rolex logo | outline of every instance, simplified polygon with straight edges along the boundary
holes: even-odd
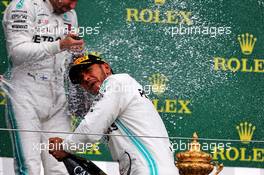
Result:
[[[151,84],[152,92],[157,95],[160,95],[164,93],[166,89],[166,82],[168,81],[167,77],[162,74],[158,73],[157,74],[153,74],[149,79],[149,80]]]
[[[254,46],[257,40],[258,39],[251,34],[247,33],[246,34],[238,35],[238,40],[243,54],[248,55],[249,55],[253,52]]]
[[[243,123],[239,123],[241,124],[236,127],[236,128],[238,132],[241,142],[245,144],[248,144],[252,139],[253,134],[256,128],[256,127],[251,124],[252,123],[245,122]]]
[[[165,2],[165,0],[155,0],[155,4],[163,5]]]

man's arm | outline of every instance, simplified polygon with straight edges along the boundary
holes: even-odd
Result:
[[[87,135],[73,134],[67,137],[64,141],[64,145],[68,146],[73,144],[84,143],[94,143],[101,139],[102,135],[88,135],[89,134],[102,134],[107,133],[108,128],[112,125],[118,116],[124,111],[128,104],[131,99],[131,97],[125,93],[122,87],[122,84],[112,78],[108,78],[101,87],[106,87],[99,90],[103,92],[97,96],[102,97],[92,106],[90,110],[85,117],[85,118],[76,129],[74,133],[82,133]],[[72,152],[71,150],[67,150],[65,151]]]
[[[48,56],[54,55],[64,50],[68,49],[72,46],[79,46],[83,45],[83,40],[77,41],[69,38],[65,41],[63,40],[59,40],[51,42],[47,42],[35,43],[32,40],[33,36],[36,31],[35,26],[36,14],[35,14],[33,2],[30,0],[25,0],[22,7],[18,8],[19,0],[13,0],[10,4],[6,10],[3,19],[3,25],[5,32],[7,47],[9,55],[12,59],[14,66],[19,65],[26,62],[38,61],[44,59]]]

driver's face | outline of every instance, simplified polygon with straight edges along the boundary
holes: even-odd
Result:
[[[98,94],[100,87],[105,79],[107,78],[107,75],[108,69],[105,67],[109,65],[103,64],[93,64],[87,69],[82,72],[82,81],[80,85],[86,90],[88,91],[92,94]]]
[[[55,0],[56,2],[54,8],[55,12],[59,14],[61,14],[71,10],[75,8],[77,4],[77,1],[79,0]]]

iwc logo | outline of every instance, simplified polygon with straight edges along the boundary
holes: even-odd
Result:
[[[227,71],[236,72],[253,73],[251,72],[258,73],[264,73],[264,59],[254,58],[246,58],[253,53],[255,46],[257,42],[257,38],[252,34],[246,33],[244,34],[239,34],[237,38],[241,51],[244,56],[241,58],[236,57],[238,56],[231,56],[230,58],[218,57],[214,57],[214,70],[217,71]]]

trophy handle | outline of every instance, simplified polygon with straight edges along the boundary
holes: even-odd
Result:
[[[217,162],[213,162],[213,163],[216,167],[216,173],[213,175],[218,175],[223,169],[224,167],[222,163],[220,164]]]

